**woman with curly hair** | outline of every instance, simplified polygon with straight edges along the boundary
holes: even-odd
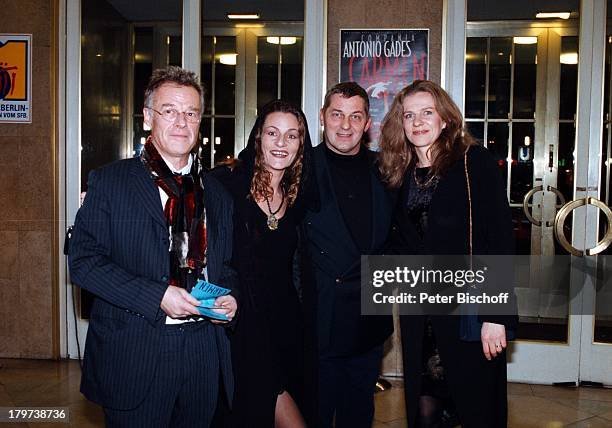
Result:
[[[382,125],[379,168],[388,187],[399,190],[393,230],[390,237],[390,246],[397,254],[460,255],[476,254],[505,255],[514,253],[511,216],[503,184],[497,166],[489,152],[478,144],[464,128],[461,113],[448,94],[438,85],[430,81],[418,80],[403,89],[396,97]],[[455,413],[463,427],[503,427],[507,426],[506,357],[507,334],[516,324],[516,316],[452,315],[407,315],[400,317],[407,415],[410,427],[443,427],[458,421],[445,420]]]
[[[237,427],[298,427],[305,426],[299,407],[303,375],[303,330],[298,288],[294,282],[294,261],[298,240],[297,228],[305,207],[305,190],[310,180],[311,143],[304,114],[299,109],[284,101],[275,100],[263,107],[250,134],[248,144],[233,167],[221,167],[213,171],[234,198],[234,250],[232,263],[239,275],[240,311],[234,331],[230,334],[235,380],[235,391],[232,409],[222,426]]]

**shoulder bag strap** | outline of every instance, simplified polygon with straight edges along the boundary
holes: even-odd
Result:
[[[467,149],[464,155],[464,169],[466,181],[467,188],[468,202],[468,211],[469,217],[468,221],[469,233],[468,241],[469,253],[470,257],[473,253],[473,246],[472,231],[473,227],[472,220],[472,208],[471,189],[470,180],[468,170]]]

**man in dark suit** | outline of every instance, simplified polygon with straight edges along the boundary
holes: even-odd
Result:
[[[324,143],[314,149],[315,168],[319,192],[319,208],[307,213],[303,228],[306,245],[306,267],[302,278],[305,307],[315,307],[310,322],[317,338],[311,343],[305,343],[308,349],[314,348],[316,356],[315,369],[318,374],[316,415],[311,424],[320,428],[331,427],[335,416],[335,428],[371,427],[374,411],[373,396],[383,354],[383,343],[393,330],[392,317],[362,316],[360,302],[360,256],[375,253],[382,248],[389,230],[392,210],[392,200],[379,178],[374,164],[375,154],[366,149],[362,141],[371,123],[368,97],[363,88],[352,81],[335,85],[328,91],[320,114],[324,129]]]
[[[94,295],[86,344],[81,390],[87,398],[103,406],[107,427],[209,427],[222,388],[230,401],[233,391],[229,345],[222,321],[202,317],[197,307],[201,303],[189,294],[197,279],[206,279],[210,282],[231,289],[235,281],[235,274],[226,264],[231,258],[232,208],[231,201],[217,181],[209,175],[201,173],[197,156],[191,153],[196,143],[203,107],[203,90],[195,74],[177,67],[154,71],[145,93],[144,121],[152,130],[140,157],[116,162],[92,172],[89,178],[87,195],[76,219],[70,250],[70,273],[74,282]],[[232,320],[238,305],[232,295],[216,298],[212,309]]]

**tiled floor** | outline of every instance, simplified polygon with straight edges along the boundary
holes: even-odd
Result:
[[[70,427],[104,427],[103,415],[99,407],[87,401],[79,392],[80,370],[77,361],[54,361],[32,360],[0,359],[0,407],[21,406],[34,406],[41,407],[45,406],[70,407]],[[36,428],[57,428],[67,425],[54,423],[33,423],[29,425]],[[5,424],[0,423],[0,426],[15,427],[27,427],[29,424],[19,424],[15,423]]]
[[[48,361],[0,359],[0,407],[23,406],[65,406],[70,408],[70,426],[81,428],[94,427],[103,427],[103,415],[99,408],[85,400],[79,392],[80,371],[76,361]],[[566,427],[587,428],[612,427],[612,389],[572,388],[573,389],[539,385],[509,384],[509,426],[516,428],[551,428]],[[376,413],[373,428],[405,428],[406,424],[401,381],[392,379],[393,388],[375,395]],[[32,423],[31,428],[57,428],[66,425],[58,424]],[[13,428],[29,426],[26,424],[1,424]]]
[[[508,388],[509,416],[509,427],[516,428],[556,428],[565,427],[596,428],[603,427],[612,428],[612,389],[574,388],[566,388],[547,386],[509,383]],[[376,411],[374,428],[406,428],[405,412],[401,382],[397,381],[392,389],[376,394]]]

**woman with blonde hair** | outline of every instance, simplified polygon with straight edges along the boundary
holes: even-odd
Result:
[[[311,144],[305,117],[299,108],[280,100],[274,100],[262,108],[250,135],[247,146],[240,154],[237,162],[231,167],[220,167],[213,172],[234,198],[234,249],[232,264],[239,276],[240,313],[237,317],[235,329],[230,335],[235,381],[235,393],[231,412],[221,425],[234,428],[241,427],[305,427],[300,407],[303,377],[303,326],[298,288],[295,282],[294,261],[298,240],[297,229],[305,210],[306,189],[311,182]]]
[[[479,145],[464,128],[461,112],[447,93],[438,85],[430,81],[418,80],[403,89],[395,98],[382,124],[380,147],[379,169],[388,187],[398,190],[398,202],[389,244],[393,251],[401,254],[446,255],[484,254],[504,255],[513,253],[513,242],[511,216],[503,184],[497,166],[488,151]],[[507,423],[506,371],[506,349],[509,331],[516,325],[516,316],[452,315],[408,315],[400,317],[405,383],[405,397],[409,427],[436,427],[453,426],[450,415],[455,415],[464,428],[477,427],[505,427]]]

